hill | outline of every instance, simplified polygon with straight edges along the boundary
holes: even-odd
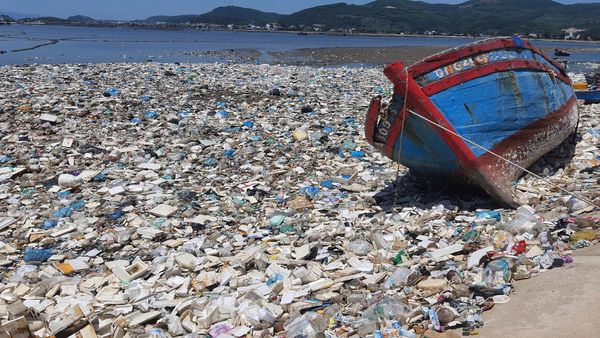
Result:
[[[293,25],[320,25],[323,29],[340,28],[347,29],[354,28],[359,31],[386,33],[423,33],[431,30],[440,33],[477,35],[482,34],[501,35],[517,33],[524,34],[533,33],[548,37],[560,37],[564,35],[560,30],[572,27],[586,29],[581,35],[600,39],[598,34],[600,23],[600,4],[585,4],[565,5],[549,0],[472,0],[457,5],[437,4],[406,0],[379,0],[363,5],[350,5],[343,3],[311,8],[289,15],[283,19],[284,26]]]
[[[280,14],[264,12],[257,10],[233,6],[226,6],[224,7],[219,7],[207,13],[198,15],[163,16],[154,16],[143,21],[147,23],[164,22],[172,24],[188,23],[207,23],[225,25],[230,24],[243,25],[247,24],[262,25],[281,21],[285,16]]]
[[[74,22],[89,23],[93,23],[97,22],[96,20],[90,17],[81,15],[77,15],[75,16],[71,16],[66,19],[68,21]]]
[[[10,17],[17,20],[19,19],[32,18],[39,17],[42,15],[34,14],[20,13],[8,11],[4,11],[0,10],[0,15],[2,15]]]
[[[339,3],[309,8],[289,15],[284,15],[233,6],[219,7],[208,13],[176,16],[153,16],[141,22],[149,24],[163,22],[170,24],[201,23],[225,25],[264,25],[268,23],[277,23],[287,29],[297,29],[301,27],[308,29],[317,28],[323,31],[341,29],[369,33],[410,33],[421,34],[432,32],[439,34],[466,35],[507,35],[516,33],[525,35],[534,34],[548,38],[561,38],[565,36],[563,30],[573,27],[583,30],[580,37],[600,40],[600,3],[564,5],[551,0],[471,0],[456,5],[436,4],[407,0],[377,0],[363,5],[351,5],[344,3]]]

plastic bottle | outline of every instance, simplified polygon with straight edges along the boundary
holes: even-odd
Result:
[[[401,264],[403,261],[403,256],[405,255],[405,251],[404,250],[400,250],[392,259],[393,264],[396,265]]]
[[[412,272],[409,268],[400,267],[395,270],[391,275],[389,275],[384,284],[385,289],[400,288],[406,286],[409,277]]]
[[[309,338],[324,337],[323,332],[328,328],[328,323],[325,317],[321,315],[314,312],[307,312],[301,316],[294,319],[290,322],[285,325],[284,327],[287,333],[285,337],[292,338]]]
[[[167,338],[167,336],[163,331],[163,330],[156,328],[152,328],[148,333],[148,338]]]
[[[392,321],[392,327],[395,328],[402,337],[411,338],[415,338],[417,337],[416,333],[414,333],[408,330],[401,326],[401,324],[397,321]]]
[[[440,322],[438,318],[437,312],[432,308],[430,308],[428,312],[430,323],[430,328],[436,331],[441,331],[441,326]]]
[[[364,256],[371,252],[373,250],[373,246],[368,242],[367,241],[362,239],[352,241],[347,247],[347,251],[348,250],[353,253],[360,256]]]
[[[384,298],[384,299],[370,306],[363,314],[363,318],[364,318],[376,321],[380,319],[389,320],[398,320],[402,316],[407,314],[411,312],[411,308],[408,306],[401,303],[397,300],[392,298]]]

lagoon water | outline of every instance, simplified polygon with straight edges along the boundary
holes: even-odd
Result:
[[[474,41],[468,38],[435,37],[379,36],[298,35],[293,33],[273,32],[202,31],[192,30],[158,30],[123,28],[104,28],[56,26],[0,25],[0,51],[5,51],[0,56],[0,65],[13,64],[46,63],[92,63],[115,62],[140,62],[151,60],[162,62],[207,62],[218,61],[218,58],[206,51],[255,50],[261,53],[260,62],[269,62],[269,52],[308,48],[345,47],[441,46],[455,46]],[[577,63],[592,62],[600,62],[600,43],[540,41],[533,42],[541,48],[580,49],[567,59],[571,62]]]

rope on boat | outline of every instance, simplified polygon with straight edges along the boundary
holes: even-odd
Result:
[[[417,117],[422,119],[431,124],[436,126],[445,131],[479,148],[492,155],[521,170],[550,185],[551,186],[558,189],[583,201],[589,205],[596,208],[600,208],[600,206],[590,199],[579,194],[570,191],[557,185],[535,173],[490,150],[479,144],[454,132],[443,126],[429,119],[410,109],[405,109],[409,112]]]
[[[398,159],[400,160],[402,158],[403,140],[404,130],[406,118],[406,114],[408,111],[407,105],[408,101],[407,102],[408,94],[408,86],[405,86],[405,92],[403,98],[404,102],[401,110],[402,118],[402,123],[400,135],[400,146],[399,150]],[[397,200],[399,193],[400,188],[397,182],[400,175],[400,171],[401,165],[399,160],[398,161],[396,177],[396,192],[394,195],[394,199],[392,209],[393,211],[396,207]],[[406,77],[405,81],[409,82],[408,81],[409,76],[407,67],[404,68]]]

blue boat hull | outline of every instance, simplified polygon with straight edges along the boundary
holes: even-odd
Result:
[[[479,185],[499,201],[514,205],[512,190],[514,180],[518,178],[526,167],[557,146],[576,130],[578,119],[576,100],[570,81],[562,69],[537,49],[527,44],[519,45],[514,39],[492,40],[442,53],[411,67],[398,63],[389,66],[385,72],[395,86],[395,94],[389,106],[380,113],[380,99],[376,97],[371,106],[365,129],[368,141],[393,160],[406,166],[416,173],[437,177],[460,177]],[[498,158],[502,157],[513,163]]]

